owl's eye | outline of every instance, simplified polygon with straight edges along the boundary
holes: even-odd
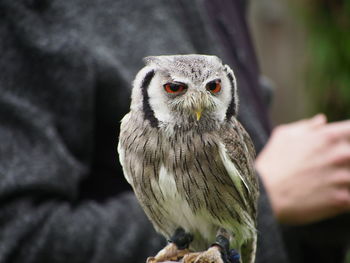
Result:
[[[206,85],[206,89],[212,93],[216,93],[220,92],[221,88],[221,81],[218,79],[210,82]]]
[[[168,83],[164,85],[164,88],[167,93],[176,94],[178,94],[182,92],[187,89],[187,86],[184,84]]]

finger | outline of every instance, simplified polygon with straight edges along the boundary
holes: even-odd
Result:
[[[323,128],[325,133],[328,138],[328,139],[335,140],[344,139],[346,140],[350,138],[350,120],[348,120],[344,121],[331,123],[327,125]]]
[[[311,118],[305,119],[301,119],[299,120],[288,124],[280,125],[280,127],[284,127],[288,126],[293,127],[299,127],[301,126],[307,128],[312,127],[312,128],[323,125],[327,123],[327,119],[325,115],[321,113],[318,114]]]
[[[331,203],[332,205],[335,209],[335,211],[340,212],[348,211],[350,208],[350,192],[348,188],[344,187],[341,188],[337,189],[336,190],[331,199]]]
[[[350,193],[350,168],[348,167],[342,167],[335,170],[331,171],[329,175],[328,174],[329,182],[330,184],[345,188],[349,190]]]
[[[320,113],[316,115],[315,116],[308,120],[308,124],[313,127],[321,126],[327,123],[327,119],[325,115],[321,113]]]
[[[329,163],[335,165],[339,165],[346,164],[350,167],[350,142],[345,140],[341,141],[338,142],[340,143],[334,143],[328,147],[326,155],[326,159],[324,159],[324,164]]]

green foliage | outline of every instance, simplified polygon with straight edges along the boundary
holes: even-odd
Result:
[[[308,64],[306,74],[306,79],[314,107],[315,112],[324,112],[330,120],[350,119],[350,0],[311,0],[303,2],[301,11],[307,28],[308,38]]]

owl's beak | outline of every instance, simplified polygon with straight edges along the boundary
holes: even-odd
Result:
[[[201,117],[202,113],[202,109],[199,109],[195,111],[196,115],[197,122],[198,121],[199,121]]]

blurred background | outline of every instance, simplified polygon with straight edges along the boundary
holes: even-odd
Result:
[[[274,124],[286,123],[302,118],[309,117],[318,112],[324,112],[330,120],[338,120],[349,119],[350,113],[350,0],[250,0],[250,23],[256,48],[260,62],[262,73],[272,81],[274,88],[274,97],[271,112]]]
[[[350,0],[251,0],[249,19],[260,64],[263,74],[269,78],[273,84],[274,90],[274,97],[271,109],[272,120],[275,125],[289,122],[314,115],[319,112],[325,113],[330,121],[349,119],[350,115]],[[350,251],[349,249],[346,262],[350,263]]]

